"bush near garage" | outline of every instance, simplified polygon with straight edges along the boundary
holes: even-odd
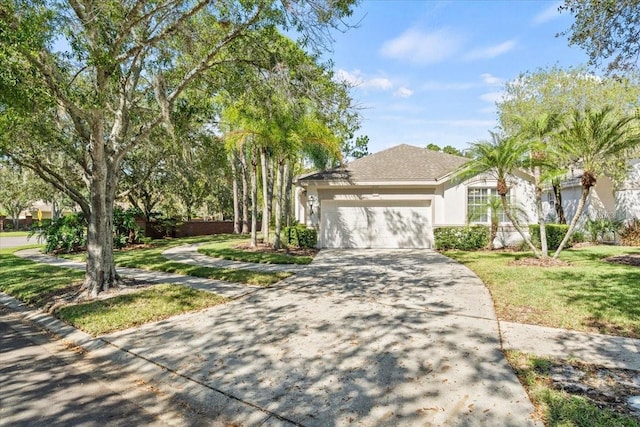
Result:
[[[569,225],[565,224],[546,224],[545,226],[547,241],[547,246],[549,250],[556,250],[559,246],[562,240],[568,231]],[[532,241],[536,246],[540,247],[540,228],[539,224],[533,224],[528,226]],[[583,235],[579,235],[578,238],[583,237]]]
[[[283,239],[286,245],[289,246],[301,248],[317,248],[317,230],[313,228],[308,228],[303,225],[295,225],[297,226],[285,227],[283,231],[284,238]]]
[[[487,246],[490,234],[490,230],[488,226],[482,225],[475,225],[473,226],[459,226],[439,227],[434,230],[434,236],[436,249],[441,250],[478,250]]]

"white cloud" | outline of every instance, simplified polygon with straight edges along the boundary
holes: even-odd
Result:
[[[431,32],[424,32],[412,27],[394,39],[388,41],[383,44],[380,51],[383,56],[390,58],[407,60],[411,62],[423,64],[428,64],[441,62],[451,57],[459,50],[462,43],[462,37],[447,29],[443,29]]]
[[[358,69],[351,71],[352,72],[342,69],[338,69],[335,76],[336,80],[348,83],[352,86],[366,89],[366,88],[382,90],[389,90],[393,88],[393,84],[392,81],[385,77],[380,77],[368,78]]]
[[[400,87],[394,92],[394,96],[400,97],[403,98],[407,98],[413,95],[414,92],[412,90],[405,87]]]
[[[497,57],[506,53],[510,51],[517,46],[517,42],[514,40],[509,40],[502,43],[495,45],[482,48],[475,49],[467,53],[464,57],[465,60],[472,60],[491,59]]]
[[[484,83],[489,86],[500,86],[504,84],[504,80],[489,73],[484,73],[479,77],[481,77]]]
[[[535,25],[541,25],[545,23],[549,22],[560,17],[560,11],[557,9],[564,3],[561,1],[556,1],[545,9],[533,17],[532,22]]]
[[[479,97],[482,101],[493,103],[495,103],[503,100],[505,95],[504,92],[495,91],[493,92],[489,92],[484,94]]]

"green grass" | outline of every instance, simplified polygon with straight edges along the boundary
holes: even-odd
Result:
[[[117,266],[173,273],[246,284],[261,286],[268,286],[293,275],[288,272],[260,272],[228,268],[218,268],[197,266],[171,261],[161,254],[170,247],[201,242],[222,243],[230,242],[232,244],[245,240],[247,236],[227,235],[216,235],[214,236],[204,236],[174,239],[164,239],[151,241],[150,247],[139,249],[116,251],[114,257]],[[63,257],[70,259],[85,260],[85,254],[77,254]]]
[[[452,251],[444,253],[466,265],[478,275],[491,291],[499,319],[503,320],[591,332],[596,332],[638,338],[640,334],[640,267],[627,266],[609,263],[602,259],[609,256],[625,254],[640,254],[639,249],[611,246],[592,246],[563,252],[560,259],[569,262],[572,266],[564,267],[513,266],[508,262],[532,255],[528,253],[496,252],[466,252]]]
[[[584,397],[567,393],[563,391],[554,389],[550,386],[549,369],[554,363],[548,359],[540,358],[514,351],[507,351],[506,356],[516,373],[520,381],[526,389],[537,411],[545,421],[545,425],[552,427],[558,426],[595,427],[640,427],[640,422],[632,417],[614,412],[606,408],[602,409]]]
[[[27,237],[32,233],[28,231],[3,231],[1,232],[0,233],[0,238],[5,237]]]
[[[35,245],[23,247],[0,250],[0,290],[28,304],[38,307],[44,306],[55,294],[72,289],[84,278],[84,272],[43,264],[39,264],[17,257],[12,253]]]
[[[159,320],[181,313],[202,309],[226,302],[226,298],[207,292],[176,285],[157,285],[143,290],[96,301],[60,307],[55,313],[60,319],[90,334],[97,335],[135,326],[148,322]],[[31,245],[18,248],[0,250],[0,290],[30,305],[41,308],[51,302],[54,296],[66,292],[77,291],[84,277],[84,272],[76,270],[41,264],[15,256],[14,252],[22,249],[39,246]]]
[[[248,240],[241,242],[234,240],[227,240],[213,243],[199,247],[197,251],[208,256],[230,260],[254,263],[277,264],[296,264],[303,265],[310,264],[314,259],[310,256],[297,256],[284,253],[267,253],[247,251],[233,247],[239,243],[248,243]]]
[[[218,295],[182,286],[165,284],[152,287],[144,290],[116,296],[111,298],[66,306],[59,309],[56,314],[60,319],[94,336],[141,325],[145,323],[161,320],[177,314],[199,310],[214,306],[229,300]]]

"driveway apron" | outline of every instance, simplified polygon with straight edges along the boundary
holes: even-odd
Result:
[[[183,315],[103,337],[107,341],[266,412],[267,425],[299,424],[308,426],[385,425],[518,426],[531,425],[532,406],[499,348],[498,326],[489,293],[479,279],[468,269],[435,252],[420,250],[330,250],[321,252],[309,267],[277,285],[224,305],[200,312]]]

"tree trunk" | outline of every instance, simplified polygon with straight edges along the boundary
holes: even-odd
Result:
[[[584,209],[585,204],[590,192],[591,187],[583,186],[581,196],[575,213],[572,219],[566,234],[552,257],[556,260],[571,237],[582,214]]]
[[[247,177],[249,172],[247,167],[246,154],[244,148],[243,148],[240,153],[241,170],[242,186],[242,234],[248,234],[250,230],[249,227],[249,193],[249,186]]]
[[[233,203],[233,233],[238,235],[241,231],[240,220],[239,188],[238,187],[238,173],[237,168],[235,150],[231,156],[230,162],[231,160],[232,181]]]
[[[268,187],[269,181],[268,177],[269,173],[268,162],[266,148],[262,147],[260,150],[260,155],[262,175],[263,204],[262,215],[262,227],[263,243],[268,244],[270,240],[269,231],[270,214],[269,203],[269,191]]]
[[[560,180],[553,180],[552,184],[555,200],[555,208],[558,221],[559,224],[566,224],[566,218],[564,212],[562,201],[562,197],[561,190],[562,190]]]
[[[93,152],[93,166],[90,185],[90,191],[91,209],[87,216],[88,225],[87,240],[87,259],[84,285],[88,294],[93,297],[117,284],[119,278],[115,269],[113,253],[113,211],[117,182],[117,168],[110,168],[101,144],[95,144]]]
[[[489,241],[487,245],[487,249],[490,250],[494,250],[494,241],[497,236],[498,228],[499,224],[497,222],[493,221],[492,221],[490,225],[490,232]]]
[[[251,220],[251,240],[250,247],[257,247],[257,215],[258,211],[257,206],[257,163],[256,154],[254,148],[251,155]]]
[[[500,194],[501,199],[504,211],[514,227],[518,232],[529,247],[533,252],[535,257],[539,259],[540,255],[538,251],[532,243],[530,239],[524,233],[522,229],[518,223],[513,216],[507,201],[506,195]]]
[[[267,178],[268,178],[267,193],[267,199],[266,203],[267,207],[267,215],[270,220],[273,215],[273,206],[274,184],[274,163],[273,158],[267,165],[268,169],[268,173]],[[268,225],[270,225],[270,221],[269,221]]]
[[[548,258],[548,247],[546,231],[546,225],[544,217],[542,202],[541,170],[539,166],[534,166],[534,176],[535,198],[536,212],[538,219],[541,247],[541,254],[543,258]]]
[[[291,226],[292,210],[292,203],[293,171],[291,167],[290,161],[285,162],[285,172],[284,172],[286,180],[285,185],[285,190],[284,194],[285,198],[284,203],[284,212],[285,226]]]
[[[284,187],[283,183],[284,161],[279,161],[277,167],[276,172],[275,187],[276,191],[275,200],[275,222],[274,245],[274,249],[279,250],[281,245],[280,235],[282,226],[282,209],[284,197],[283,196],[283,191]]]

